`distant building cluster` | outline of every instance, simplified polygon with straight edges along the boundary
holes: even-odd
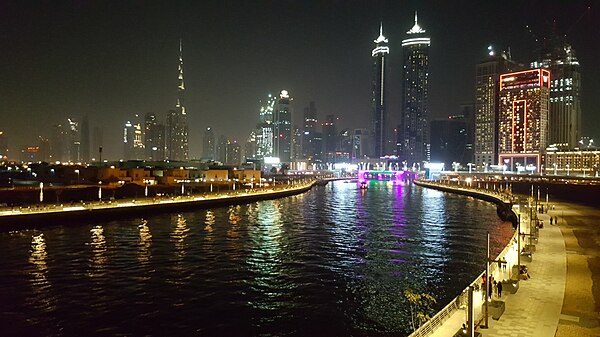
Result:
[[[269,94],[259,102],[256,126],[244,141],[233,140],[223,135],[217,136],[213,127],[206,127],[202,136],[202,161],[234,166],[249,164],[256,168],[298,169],[325,168],[336,163],[369,163],[380,166],[382,161],[409,169],[420,170],[432,162],[444,163],[445,169],[469,168],[482,171],[495,170],[538,173],[557,171],[568,173],[596,172],[600,164],[593,141],[581,135],[581,70],[574,51],[564,38],[552,37],[545,39],[536,59],[526,66],[513,60],[509,52],[496,52],[492,46],[488,47],[487,56],[475,66],[474,100],[452,109],[447,118],[430,120],[430,52],[431,39],[419,22],[415,11],[414,23],[401,42],[401,104],[394,115],[388,103],[390,70],[390,43],[381,24],[371,52],[372,64],[370,125],[338,130],[335,114],[326,114],[324,119],[319,120],[316,102],[312,101],[303,110],[302,126],[293,125],[294,101],[287,90],[282,90],[276,95]],[[174,108],[162,119],[156,113],[135,114],[125,122],[123,130],[123,160],[190,161],[182,44],[180,40],[179,55],[177,100]],[[52,126],[50,138],[40,137],[37,144],[21,150],[20,159],[25,162],[35,161],[88,163],[102,160],[103,131],[100,127],[91,129],[86,116],[81,119],[71,118]],[[18,154],[9,153],[7,135],[0,129],[0,158],[17,160]]]

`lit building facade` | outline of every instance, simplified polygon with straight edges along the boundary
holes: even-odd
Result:
[[[581,136],[580,132],[581,128],[581,81],[580,66],[573,50],[569,44],[563,42],[558,39],[549,42],[549,48],[540,60],[531,64],[533,68],[543,67],[550,70],[552,77],[550,92],[549,129],[549,144],[554,144],[560,148],[575,149],[578,145],[578,141]]]
[[[403,55],[403,103],[398,132],[398,153],[401,160],[406,161],[409,165],[429,160],[429,129],[428,125],[429,105],[428,93],[429,89],[429,56],[430,38],[425,35],[426,31],[419,26],[417,20],[417,15],[415,12],[415,25],[406,33],[410,36],[402,41]]]
[[[324,162],[335,162],[335,155],[338,141],[337,141],[336,120],[335,116],[332,114],[326,115],[325,121],[322,127],[323,132],[323,144]]]
[[[144,136],[145,158],[154,161],[163,161],[165,158],[164,152],[165,148],[165,125],[159,123],[157,117],[154,113],[146,113],[144,119]]]
[[[355,129],[352,135],[351,151],[351,156],[353,160],[359,160],[368,158],[372,147],[371,142],[371,137],[368,129]]]
[[[85,115],[82,120],[81,124],[80,133],[80,160],[86,163],[90,162],[90,131],[89,120],[87,115]],[[44,152],[48,149],[43,149]]]
[[[204,133],[203,138],[203,150],[202,159],[211,160],[215,160],[215,137],[213,129],[211,127],[207,127]]]
[[[499,144],[499,165],[506,165],[509,170],[518,172],[523,170],[539,172],[543,163],[542,156],[548,144],[548,115],[550,91],[550,71],[543,69],[532,69],[518,72],[502,74],[500,78]]]
[[[273,111],[273,156],[280,158],[280,162],[285,163],[290,163],[292,156],[292,109],[291,105],[292,99],[286,90],[282,90]]]
[[[590,176],[599,177],[600,161],[600,150],[579,150],[567,151],[551,150],[549,149],[546,153],[546,163],[544,167],[544,174],[565,175]]]
[[[256,159],[262,159],[265,157],[273,157],[273,113],[276,101],[275,97],[269,94],[265,101],[260,101],[259,122],[257,126],[256,138],[257,146]]]
[[[145,151],[144,138],[143,140],[144,133],[140,119],[140,115],[136,114],[133,119],[126,122],[124,128],[123,134],[124,154],[124,160],[140,160],[145,159]]]
[[[486,170],[489,165],[498,165],[498,135],[499,97],[500,83],[499,85],[500,74],[512,72],[519,70],[519,66],[514,62],[505,54],[495,55],[494,51],[489,47],[489,57],[476,65],[476,87],[475,118],[474,160],[477,168]]]
[[[6,160],[9,158],[9,154],[8,143],[7,137],[4,131],[0,131],[0,160]]]
[[[302,159],[305,159],[311,162],[320,161],[321,148],[318,146],[322,144],[317,142],[318,135],[317,126],[318,122],[317,117],[317,111],[316,107],[315,102],[310,102],[308,107],[305,107],[304,112],[304,126],[302,138]]]
[[[372,93],[372,130],[374,147],[373,156],[377,158],[382,157],[386,154],[388,141],[387,108],[386,94],[387,84],[386,86],[387,76],[386,72],[387,66],[387,56],[389,53],[388,41],[383,34],[383,29],[381,23],[380,28],[379,37],[373,42],[377,45],[372,51],[373,64]]]

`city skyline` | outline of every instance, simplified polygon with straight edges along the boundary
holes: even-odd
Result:
[[[3,4],[0,43],[6,52],[0,57],[5,80],[0,88],[3,99],[2,115],[6,117],[0,125],[8,140],[11,154],[35,142],[38,136],[50,137],[51,126],[72,117],[80,120],[87,115],[91,126],[104,128],[104,158],[119,159],[122,151],[122,126],[131,115],[151,112],[163,116],[174,107],[177,99],[177,60],[180,37],[186,47],[186,97],[190,142],[190,158],[201,158],[203,130],[212,126],[217,134],[236,135],[238,142],[243,143],[255,126],[259,99],[269,93],[276,94],[284,87],[294,96],[294,125],[301,125],[301,109],[314,100],[319,107],[319,125],[329,113],[340,117],[339,129],[368,127],[370,123],[371,42],[382,21],[390,41],[388,109],[392,126],[397,124],[401,106],[401,41],[416,9],[432,40],[431,59],[430,119],[439,118],[456,112],[460,103],[474,100],[474,68],[486,53],[489,43],[500,51],[510,47],[515,60],[528,64],[536,58],[524,46],[534,43],[535,37],[544,35],[555,19],[556,33],[566,34],[581,63],[583,128],[582,136],[598,137],[598,118],[594,106],[598,106],[598,72],[593,63],[599,56],[594,47],[598,41],[597,8],[586,11],[587,1],[568,4],[535,1],[495,4],[463,2],[460,6],[444,3],[433,5],[414,2],[388,4],[368,3],[347,5],[294,2],[284,3],[270,2],[228,4],[161,3],[152,5],[92,3],[60,6]],[[485,11],[499,14],[484,19],[472,14]],[[501,26],[501,18],[508,15],[514,24],[509,27]],[[275,18],[276,11],[284,11],[286,19]],[[20,26],[16,20],[26,19],[28,23]]]

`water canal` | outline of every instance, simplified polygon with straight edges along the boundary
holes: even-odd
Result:
[[[434,294],[440,308],[453,298],[484,269],[486,232],[493,232],[491,246],[498,253],[512,235],[511,225],[498,220],[495,205],[467,197],[406,185],[372,181],[367,190],[360,190],[356,184],[337,181],[296,196],[238,206],[94,224],[66,224],[40,230],[26,230],[0,233],[0,335],[106,335],[299,336],[378,336],[408,334],[407,305],[401,293],[408,288]]]

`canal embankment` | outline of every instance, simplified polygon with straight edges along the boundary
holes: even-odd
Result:
[[[95,222],[121,218],[138,217],[146,217],[150,215],[168,212],[181,212],[251,203],[259,201],[281,198],[303,193],[308,191],[320,181],[314,180],[307,183],[281,186],[265,189],[234,191],[229,191],[225,193],[208,193],[168,197],[141,198],[70,204],[45,205],[22,207],[16,207],[0,209],[0,231],[6,231],[23,229],[38,228],[56,224],[67,225],[82,221]]]

